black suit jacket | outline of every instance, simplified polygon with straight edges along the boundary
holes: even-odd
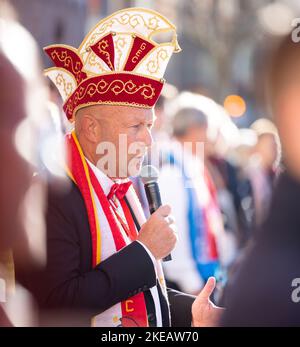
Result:
[[[90,325],[91,317],[104,311],[115,304],[129,298],[137,293],[144,292],[150,326],[155,324],[155,314],[153,302],[149,293],[149,289],[157,284],[153,264],[145,249],[137,242],[132,243],[103,261],[93,269],[92,264],[92,246],[87,213],[83,199],[77,186],[70,180],[67,188],[52,179],[48,186],[48,193],[46,218],[47,230],[47,264],[45,270],[35,276],[35,281],[30,280],[28,285],[34,293],[44,313],[41,317],[42,325]],[[172,290],[168,290],[169,304],[171,315],[171,326],[191,326],[191,306],[195,298]],[[169,318],[168,304],[161,293],[160,285],[158,285],[164,327],[170,325]]]

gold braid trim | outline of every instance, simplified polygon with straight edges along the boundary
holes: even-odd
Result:
[[[73,113],[72,111],[73,117],[69,119],[70,122],[74,122],[75,120],[75,116],[77,111],[82,108],[95,105],[105,105],[124,106],[133,107],[150,109],[153,107],[146,104],[142,104],[131,102],[122,102],[106,101],[103,101],[99,102],[91,102],[83,103],[74,108]]]

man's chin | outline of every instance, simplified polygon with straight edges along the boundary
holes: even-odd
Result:
[[[124,179],[130,177],[134,177],[139,175],[141,170],[144,158],[145,157],[140,157],[136,158],[132,158],[129,163],[126,171],[126,165],[123,164],[119,166],[119,170],[117,166],[112,166],[112,165],[108,167],[107,166],[103,167],[102,166],[97,164],[98,169],[100,169],[103,173],[112,178]]]
[[[136,158],[138,159],[132,159],[129,166],[128,167],[128,176],[130,177],[134,177],[139,176],[140,172],[142,167],[143,159],[142,159]]]

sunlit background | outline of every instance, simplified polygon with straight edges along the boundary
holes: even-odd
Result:
[[[190,90],[210,97],[224,106],[239,127],[247,127],[257,118],[270,116],[267,110],[261,101],[263,90],[261,80],[265,70],[260,64],[268,50],[273,38],[286,33],[291,29],[293,19],[300,15],[300,2],[296,0],[254,0],[250,1],[236,0],[190,0],[184,1],[174,0],[52,0],[11,0],[17,12],[21,23],[31,32],[41,48],[52,43],[63,43],[78,47],[87,31],[102,18],[117,10],[131,6],[151,8],[160,12],[175,23],[178,29],[179,42],[183,52],[173,57],[167,70],[166,77],[167,81],[177,86],[181,90]],[[45,65],[51,64],[41,52],[42,59]]]
[[[78,47],[89,30],[103,18],[118,10],[130,7],[142,7],[154,9],[169,19],[177,26],[178,42],[183,52],[173,55],[164,77],[168,81],[156,106],[156,121],[152,131],[154,139],[163,148],[181,140],[176,134],[176,127],[184,129],[189,118],[184,118],[190,111],[186,109],[181,121],[175,121],[177,110],[193,108],[199,111],[187,131],[190,135],[184,139],[192,142],[195,138],[205,144],[203,152],[205,172],[195,171],[203,181],[200,197],[208,196],[207,201],[200,201],[201,208],[212,220],[211,228],[221,231],[214,236],[221,245],[220,258],[224,272],[218,277],[218,285],[223,291],[230,270],[252,238],[254,229],[261,225],[267,216],[277,176],[281,170],[281,147],[273,115],[268,105],[265,84],[268,66],[268,57],[277,41],[293,29],[300,26],[300,0],[68,0],[0,0],[0,48],[24,81],[25,103],[12,74],[2,81],[1,90],[8,90],[8,81],[14,81],[9,85],[13,101],[0,98],[0,105],[3,109],[0,140],[8,147],[0,146],[6,164],[1,173],[1,229],[6,231],[10,242],[15,231],[19,248],[15,254],[22,260],[27,259],[25,243],[19,240],[17,222],[21,223],[28,238],[28,251],[38,264],[45,264],[45,221],[44,216],[46,199],[45,184],[35,184],[29,189],[29,178],[40,172],[48,171],[55,176],[65,176],[63,136],[71,126],[63,115],[61,98],[53,85],[43,75],[42,70],[52,65],[42,48],[52,44],[64,44]],[[23,299],[24,291],[19,289],[19,300],[8,301],[7,312],[15,325],[35,325],[37,317],[28,315],[28,301]],[[1,242],[6,245],[0,238],[0,278],[14,277],[12,264],[6,257],[2,257]],[[171,173],[160,186],[161,192],[172,193],[178,183],[170,184]],[[134,182],[145,212],[149,214],[149,209],[139,182]],[[195,295],[194,289],[178,286],[188,292]],[[10,105],[23,107],[21,114]],[[220,212],[216,219],[212,212],[214,209]],[[171,202],[185,201],[177,196]],[[2,293],[0,281],[0,303]],[[11,191],[8,181],[15,190]],[[214,225],[217,218],[220,225]],[[24,301],[24,306],[18,304]]]

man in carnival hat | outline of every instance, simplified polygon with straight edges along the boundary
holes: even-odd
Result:
[[[48,259],[46,269],[42,276],[43,290],[39,291],[42,307],[80,313],[80,324],[91,324],[95,326],[192,326],[216,325],[221,309],[213,305],[209,297],[215,286],[215,280],[211,278],[197,298],[173,291],[166,288],[160,260],[170,253],[176,244],[177,236],[169,205],[161,206],[147,221],[128,177],[138,175],[146,150],[152,144],[151,130],[154,120],[153,108],[161,92],[164,82],[162,78],[167,64],[173,52],[179,51],[174,25],[161,15],[151,10],[131,8],[119,11],[100,21],[85,38],[78,49],[63,45],[48,46],[44,49],[55,65],[45,72],[57,87],[64,101],[64,110],[69,121],[74,123],[74,130],[66,136],[67,159],[65,169],[71,183],[70,190],[58,190],[52,180],[49,185],[47,216],[47,241]],[[168,33],[172,35],[170,42],[156,43],[153,36],[159,33]],[[63,324],[73,324],[67,317]]]

